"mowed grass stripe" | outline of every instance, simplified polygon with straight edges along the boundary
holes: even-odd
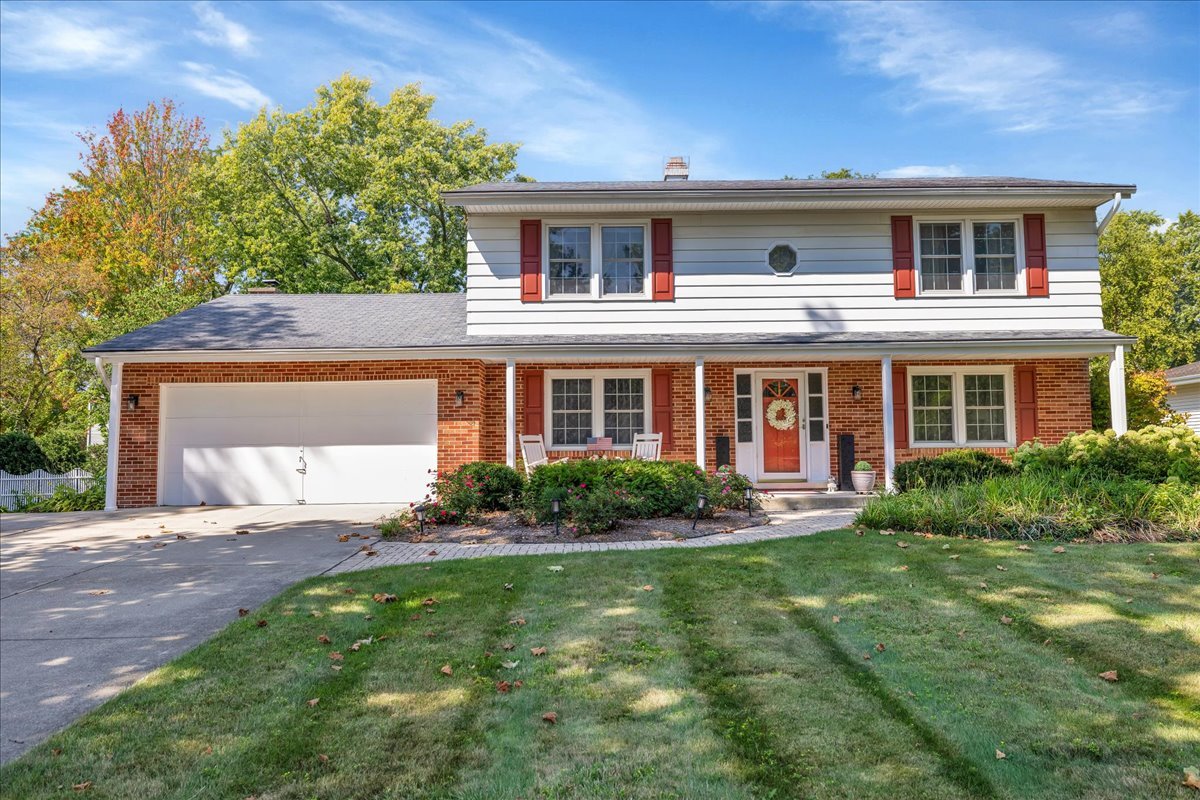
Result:
[[[886,707],[892,699],[862,684],[861,676],[823,642],[815,630],[794,624],[778,583],[782,564],[762,554],[768,547],[712,550],[691,563],[676,563],[668,575],[668,604],[686,634],[688,656],[713,709],[713,724],[737,747],[745,775],[769,796],[817,798],[898,796],[930,798],[990,797],[988,784],[943,743],[933,747],[936,737],[914,730],[906,717]]]

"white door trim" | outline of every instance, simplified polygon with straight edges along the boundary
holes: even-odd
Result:
[[[756,466],[759,481],[803,481],[808,473],[808,469],[807,398],[807,389],[805,383],[805,369],[790,371],[768,370],[754,373],[753,393],[756,434]],[[765,420],[763,414],[763,384],[770,380],[794,380],[796,384],[798,443],[801,471],[797,472],[776,473],[765,470],[765,455],[763,447],[765,436]]]

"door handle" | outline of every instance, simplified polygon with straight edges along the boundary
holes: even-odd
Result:
[[[296,470],[298,473],[303,475],[306,474],[307,468],[306,470],[307,464],[302,454],[298,459],[300,466]]]

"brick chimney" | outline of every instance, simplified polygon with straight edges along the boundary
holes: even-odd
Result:
[[[689,176],[689,163],[688,159],[682,156],[671,156],[665,161],[663,175],[663,181],[687,180]]]
[[[260,285],[248,288],[248,294],[272,294],[277,293],[277,281],[270,279],[265,279]]]

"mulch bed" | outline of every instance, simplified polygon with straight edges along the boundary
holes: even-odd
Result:
[[[392,539],[414,543],[502,544],[572,542],[610,542],[687,539],[767,524],[769,516],[757,511],[752,518],[743,511],[725,511],[716,513],[712,519],[701,519],[692,531],[692,518],[664,518],[627,520],[614,530],[602,534],[574,535],[566,523],[561,526],[560,535],[556,537],[553,525],[527,526],[508,512],[494,512],[485,514],[481,523],[473,525],[427,525],[423,536],[414,532]]]

